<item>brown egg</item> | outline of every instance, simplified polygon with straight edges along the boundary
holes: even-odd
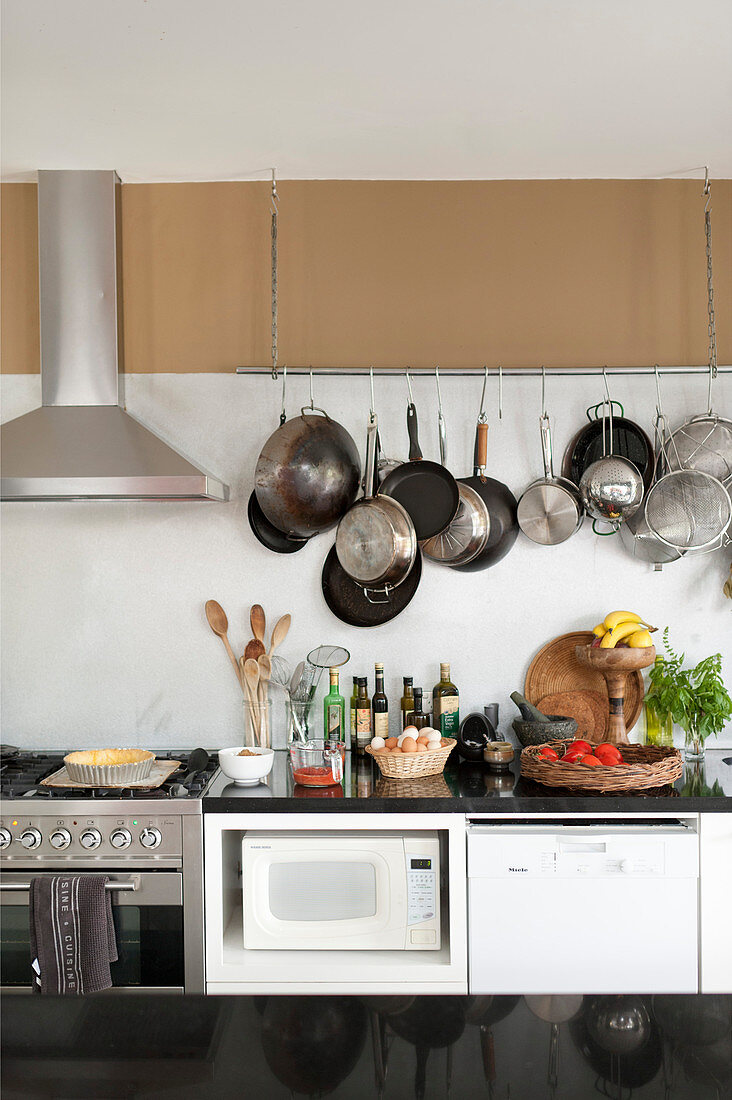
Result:
[[[417,751],[417,744],[414,738],[408,736],[403,739],[401,749],[402,753],[412,753]]]
[[[397,737],[390,737],[386,739],[385,744],[386,748],[393,750],[397,745]]]
[[[429,751],[428,746],[426,743],[419,742],[417,745],[417,751],[420,752],[425,752]]]
[[[426,745],[428,744],[428,739],[425,735],[420,735],[417,739],[417,745],[421,744]]]

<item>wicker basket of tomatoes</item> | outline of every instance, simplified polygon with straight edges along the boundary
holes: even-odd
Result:
[[[544,785],[572,790],[604,793],[661,787],[672,783],[682,775],[683,765],[680,751],[667,747],[629,744],[594,743],[583,740],[557,740],[547,744],[527,747],[521,753],[521,771],[523,776]]]

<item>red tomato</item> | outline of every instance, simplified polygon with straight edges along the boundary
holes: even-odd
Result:
[[[549,746],[544,746],[538,754],[540,758],[544,759],[555,760],[559,760],[558,753],[554,749]]]
[[[585,753],[592,753],[592,747],[588,741],[581,739],[577,739],[570,744],[567,750],[568,752],[576,750]]]
[[[593,767],[602,765],[602,761],[592,754],[588,754],[580,758],[579,763]]]
[[[604,751],[608,751],[616,755],[620,756],[620,751],[617,746],[613,743],[609,742],[601,742],[596,748],[595,752]]]
[[[576,762],[581,759],[584,754],[582,751],[578,750],[572,751],[568,750],[561,758],[561,762],[572,763]]]

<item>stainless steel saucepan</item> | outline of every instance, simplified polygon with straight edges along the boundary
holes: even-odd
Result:
[[[544,471],[544,477],[534,482],[525,490],[518,503],[517,513],[519,526],[525,535],[534,542],[543,545],[556,545],[565,541],[575,533],[582,524],[584,513],[578,487],[569,479],[554,475],[550,418],[544,411],[539,418]]]

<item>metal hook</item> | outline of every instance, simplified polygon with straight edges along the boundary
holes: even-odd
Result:
[[[410,378],[409,367],[405,371],[405,377],[407,382],[408,388],[410,405],[414,403],[413,396],[411,377]]]
[[[445,419],[443,414],[439,376],[439,365],[435,366],[435,376],[438,400],[438,430],[440,450],[440,462],[445,465],[447,456],[446,445],[446,434]]]
[[[486,390],[488,375],[488,369],[487,364],[484,367],[484,375],[481,395],[479,415],[478,419],[480,423],[487,423],[487,418],[484,407]]]
[[[311,365],[309,368],[309,385],[310,407],[311,411],[314,410],[314,403],[313,380],[313,369]]]
[[[609,424],[609,441],[610,449],[609,453],[613,455],[613,410],[612,401],[610,396],[606,364],[602,370],[603,379],[605,391],[605,398],[603,403],[607,405]],[[603,422],[603,452],[604,450],[604,420]]]
[[[655,363],[654,368],[655,387],[656,389],[657,401],[656,410],[657,414],[661,415],[661,406],[660,383],[659,366]]]
[[[546,402],[545,398],[546,386],[546,377],[545,366],[542,364],[541,371],[541,415],[542,419],[546,418]]]
[[[498,370],[498,408],[499,420],[502,420],[503,392],[503,376],[502,367],[499,363]]]
[[[442,418],[442,406],[440,385],[439,372],[439,367],[440,366],[436,365],[435,370],[435,377],[437,390],[438,400],[438,415],[441,420]]]
[[[374,381],[374,369],[372,364],[369,369],[370,395],[370,420],[373,424],[375,417]]]
[[[282,381],[282,396],[281,401],[280,424],[281,426],[285,424],[286,420],[286,393],[287,371],[286,363],[283,368]]]

